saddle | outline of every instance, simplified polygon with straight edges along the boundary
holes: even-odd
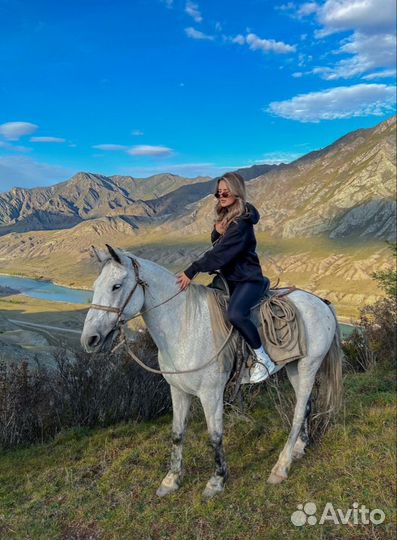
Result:
[[[293,287],[281,288],[271,288],[269,279],[264,277],[265,289],[257,304],[251,308],[251,319],[257,328],[267,353],[275,363],[283,365],[303,357],[307,353],[305,330],[300,316],[293,303],[286,296],[297,288]],[[252,365],[254,358],[254,352],[239,332],[234,372],[239,372],[240,383],[248,382],[249,377],[247,368]],[[207,287],[215,289],[222,298],[219,304],[226,319],[226,311],[230,297],[230,293],[227,282],[221,272],[217,271],[212,281]]]

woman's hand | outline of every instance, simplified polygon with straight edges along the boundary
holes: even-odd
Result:
[[[181,291],[182,290],[184,290],[187,288],[191,281],[191,279],[187,277],[185,273],[183,272],[181,272],[177,274],[177,282],[180,286]]]

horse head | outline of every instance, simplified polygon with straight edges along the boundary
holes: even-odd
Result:
[[[136,259],[128,255],[123,251],[106,244],[107,251],[101,251],[92,246],[92,252],[101,266],[100,274],[94,283],[94,290],[92,303],[86,317],[80,341],[83,348],[86,352],[108,352],[118,332],[120,325],[132,318],[141,311],[145,300],[144,291],[145,282],[140,279],[139,272],[140,265]]]

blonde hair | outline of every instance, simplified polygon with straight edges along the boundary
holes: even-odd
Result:
[[[246,190],[244,178],[238,172],[227,172],[222,177],[218,178],[214,194],[216,194],[219,187],[219,183],[221,180],[225,181],[229,191],[236,199],[235,203],[228,207],[222,207],[219,198],[215,207],[215,212],[214,223],[220,223],[226,231],[231,223],[236,221],[239,216],[243,215],[246,211]]]

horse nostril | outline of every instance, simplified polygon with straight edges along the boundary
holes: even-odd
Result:
[[[88,343],[89,347],[95,347],[99,343],[101,338],[99,334],[95,334],[91,336],[90,336],[88,340]]]

